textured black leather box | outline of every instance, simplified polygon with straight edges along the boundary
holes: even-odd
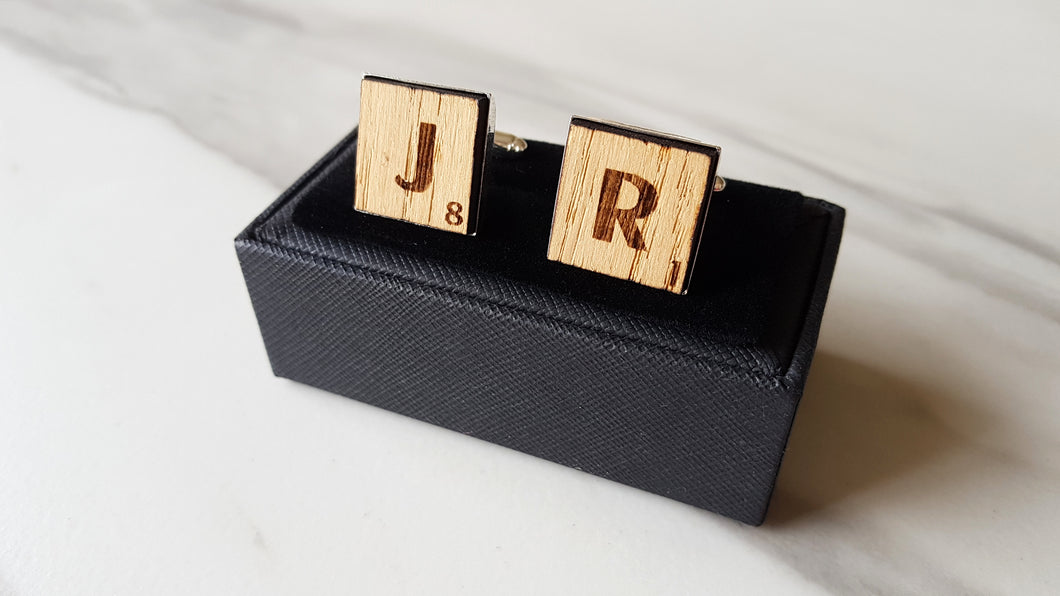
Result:
[[[713,198],[689,293],[680,296],[547,261],[547,244],[562,147],[533,141],[521,155],[494,150],[487,165],[478,236],[469,237],[353,212],[356,131],[351,133],[236,238],[236,248],[274,373],[285,377],[754,524],[762,523],[814,351],[843,225],[843,209],[793,192],[733,181]]]

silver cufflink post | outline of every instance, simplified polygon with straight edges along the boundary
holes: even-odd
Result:
[[[524,151],[527,147],[527,142],[523,139],[511,133],[496,131],[494,134],[494,146],[513,153],[518,153]]]

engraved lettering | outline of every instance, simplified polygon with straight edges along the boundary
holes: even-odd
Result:
[[[635,220],[645,218],[653,212],[657,205],[657,193],[655,187],[646,180],[634,174],[608,168],[605,172],[592,236],[598,240],[612,242],[615,224],[619,226],[628,245],[637,250],[644,250],[646,247],[643,236]],[[617,209],[620,188],[623,182],[628,182],[634,185],[639,191],[638,201],[631,209]]]
[[[447,212],[445,216],[445,221],[450,225],[458,225],[462,224],[464,220],[461,214],[463,209],[463,205],[457,202],[451,202],[447,204]]]
[[[682,262],[675,260],[671,261],[671,262],[667,278],[667,288],[672,288],[676,287],[678,281],[678,275],[680,271]]]
[[[433,177],[434,149],[437,126],[431,123],[421,122],[419,126],[417,153],[413,177],[412,181],[404,180],[400,174],[395,176],[396,183],[404,190],[415,193],[423,192],[431,184]]]

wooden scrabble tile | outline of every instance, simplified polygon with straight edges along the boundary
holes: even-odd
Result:
[[[375,77],[367,75],[362,82],[356,170],[355,208],[361,211],[464,234],[473,234],[477,223],[478,203],[485,158],[492,133],[492,115],[490,97],[484,94]]]
[[[636,128],[580,118],[572,118],[559,183],[548,254],[549,259],[676,293],[685,293],[713,186],[720,149],[715,147]]]

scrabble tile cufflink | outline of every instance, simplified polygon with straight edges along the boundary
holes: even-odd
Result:
[[[719,148],[672,136],[608,122],[575,117],[571,122],[560,175],[548,252],[548,259],[680,294],[686,291],[711,195],[715,187]]]
[[[559,177],[547,259],[679,294],[687,290],[712,192],[725,184],[716,174],[720,148],[622,124],[576,117],[571,122]],[[515,154],[526,148],[526,142],[511,134],[495,133],[492,101],[488,94],[366,75],[361,87],[361,114],[356,166],[355,201],[356,210],[467,235],[477,232],[478,206],[489,148],[494,143]]]
[[[493,110],[490,96],[483,93],[370,76],[363,77],[361,88],[361,108],[356,169],[355,210],[463,234],[475,234],[478,220],[478,205],[488,148],[493,138]]]

